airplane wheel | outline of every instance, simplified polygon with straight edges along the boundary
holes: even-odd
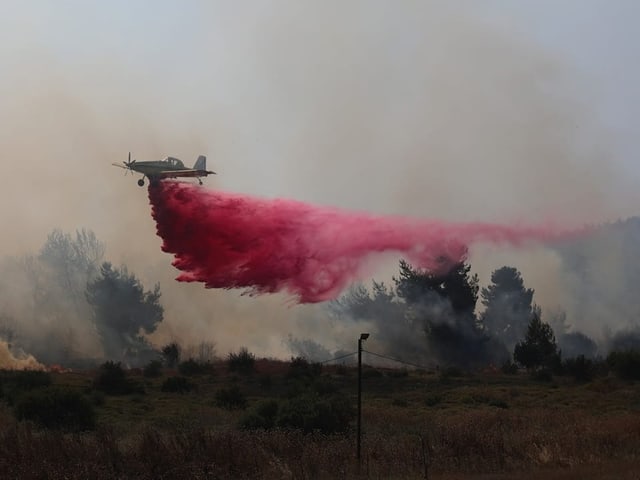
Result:
[[[138,182],[137,182],[140,187],[144,186],[144,181],[143,179],[139,179]]]

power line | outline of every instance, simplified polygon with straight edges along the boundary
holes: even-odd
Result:
[[[366,350],[363,349],[363,351],[374,356],[394,361],[403,364],[423,369],[433,369],[433,367],[429,367],[422,365],[416,364],[399,359],[392,357],[376,353]]]
[[[357,352],[353,352],[348,354],[347,354],[337,357],[329,359],[324,361],[318,362],[318,363],[322,364],[330,362],[335,361],[352,356],[357,354]]]

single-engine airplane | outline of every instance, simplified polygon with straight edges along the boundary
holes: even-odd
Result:
[[[143,175],[137,182],[140,187],[144,186],[144,177],[148,178],[151,183],[167,178],[188,177],[196,177],[202,186],[201,177],[205,177],[216,172],[206,170],[206,156],[200,155],[192,168],[187,168],[181,160],[170,156],[160,161],[143,161],[131,160],[131,154],[129,151],[128,161],[124,161],[123,164],[113,163],[113,165],[133,172],[137,172]]]

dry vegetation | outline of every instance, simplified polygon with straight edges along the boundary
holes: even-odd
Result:
[[[583,385],[562,377],[546,383],[535,382],[525,375],[484,374],[449,376],[417,371],[371,370],[363,381],[363,446],[361,467],[356,460],[354,430],[342,435],[308,434],[293,430],[248,431],[238,428],[238,421],[247,413],[242,409],[231,410],[215,406],[216,391],[234,384],[245,394],[250,408],[265,398],[283,398],[290,394],[291,381],[286,363],[258,361],[253,374],[231,374],[224,363],[216,364],[210,373],[189,377],[196,389],[184,394],[161,392],[163,381],[177,372],[165,370],[159,378],[148,378],[133,370],[126,375],[136,386],[131,394],[98,396],[92,388],[95,372],[52,374],[53,386],[81,391],[94,401],[97,414],[97,429],[86,432],[64,432],[43,429],[14,418],[10,401],[4,401],[0,416],[0,478],[100,479],[131,478],[147,479],[208,478],[314,479],[318,478],[487,479],[526,478],[637,479],[640,460],[640,384],[604,377]],[[355,370],[323,368],[322,376],[355,401]]]

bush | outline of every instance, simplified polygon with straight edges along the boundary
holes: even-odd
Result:
[[[216,406],[230,410],[237,409],[242,409],[246,408],[247,400],[245,396],[236,385],[226,388],[224,388],[217,391],[215,397],[215,402]]]
[[[92,430],[95,426],[95,412],[92,402],[77,391],[55,388],[40,388],[23,394],[17,401],[14,410],[14,414],[17,419],[32,421],[45,428],[73,431]]]
[[[447,384],[451,381],[452,378],[458,378],[464,376],[464,371],[457,367],[445,367],[440,371],[439,378],[440,383]]]
[[[328,377],[321,377],[313,381],[311,385],[312,390],[316,392],[320,395],[327,395],[336,393],[339,389],[337,384],[332,380]]]
[[[162,375],[162,363],[157,360],[153,360],[146,365],[143,370],[143,375],[148,378],[156,378]]]
[[[501,369],[502,373],[509,375],[514,375],[518,373],[518,365],[515,363],[509,360],[508,360],[502,365]]]
[[[335,373],[338,375],[345,376],[349,374],[347,366],[343,363],[344,364],[340,364],[335,367]]]
[[[277,401],[273,399],[269,399],[260,402],[240,420],[239,424],[240,428],[251,430],[262,429],[266,430],[275,428],[277,416],[279,409],[279,405]]]
[[[437,394],[433,394],[428,396],[425,398],[425,404],[430,407],[436,406],[442,402],[442,396]]]
[[[105,403],[105,395],[102,391],[96,390],[91,390],[89,393],[91,402],[96,406],[103,406]]]
[[[23,370],[25,371],[2,371],[0,374],[0,398],[6,398],[10,405],[13,403],[16,397],[24,392],[39,388],[48,386],[52,383],[50,373],[43,371]]]
[[[161,350],[166,364],[170,368],[174,368],[179,363],[181,352],[180,346],[176,342],[172,342],[164,346]]]
[[[563,371],[568,375],[574,377],[577,381],[584,382],[590,381],[594,378],[596,369],[593,361],[587,358],[583,355],[580,355],[574,358],[568,358],[563,363]]]
[[[355,414],[354,410],[348,398],[343,395],[336,395],[329,397],[321,397],[311,392],[291,399],[281,405],[276,422],[277,427],[298,429],[308,433],[316,431],[327,434],[346,432]]]
[[[166,379],[163,383],[161,387],[162,392],[182,393],[187,393],[193,390],[195,386],[188,378],[179,376],[174,376]]]
[[[271,390],[271,389],[273,385],[273,379],[271,375],[269,374],[263,374],[265,375],[260,376],[259,381],[260,387],[266,390]]]
[[[401,398],[397,397],[392,400],[392,404],[393,406],[402,407],[408,407],[408,402],[405,398]]]
[[[363,367],[362,370],[362,377],[363,379],[374,378],[379,378],[383,377],[383,373],[379,370],[375,368],[371,367]]]
[[[405,378],[409,376],[409,372],[407,368],[401,368],[399,369],[394,369],[389,372],[389,377],[394,378]]]
[[[299,357],[292,357],[287,375],[288,378],[314,378],[320,376],[322,369],[322,364],[318,363],[309,363],[306,358],[298,356]]]
[[[189,359],[178,364],[178,370],[181,375],[191,376],[196,375],[209,374],[213,373],[214,369],[213,364],[209,362],[199,362],[194,359]]]
[[[640,350],[626,350],[624,351],[614,351],[609,354],[606,361],[613,372],[622,379],[631,380],[640,380]]]
[[[531,375],[532,379],[537,381],[546,382],[551,382],[553,379],[552,373],[550,369],[546,368],[542,368],[531,371]]]
[[[488,401],[488,405],[494,407],[502,409],[508,409],[509,407],[507,403],[503,400],[497,399],[492,399]]]
[[[254,371],[255,367],[255,355],[249,352],[246,347],[242,347],[238,353],[229,352],[228,361],[228,366],[230,371],[242,373],[250,373]]]
[[[132,393],[135,390],[132,384],[126,377],[125,372],[119,362],[108,361],[100,366],[98,374],[94,380],[94,388],[110,395],[123,395]]]

